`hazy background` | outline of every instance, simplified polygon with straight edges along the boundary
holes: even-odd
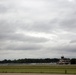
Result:
[[[11,59],[28,58],[60,58],[61,55],[64,55],[66,57],[72,58],[76,57],[76,0],[0,0],[0,60],[7,59]]]

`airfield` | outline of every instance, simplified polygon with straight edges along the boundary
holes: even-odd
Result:
[[[34,73],[36,74],[28,73],[0,73],[0,75],[76,75],[76,74],[38,74]]]
[[[76,75],[76,65],[53,65],[47,64],[49,65],[42,64],[38,65],[40,64],[32,65],[34,64],[30,65],[24,65],[26,64],[22,65],[14,64],[15,65],[9,64],[11,65],[0,65],[0,75],[58,75],[56,74],[61,75],[66,75],[64,74],[69,75],[69,74],[72,75]]]

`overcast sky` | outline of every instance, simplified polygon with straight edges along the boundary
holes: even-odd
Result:
[[[60,58],[60,56],[64,55],[65,57],[74,58],[76,57],[76,0],[0,0],[0,60],[7,59],[32,58]]]

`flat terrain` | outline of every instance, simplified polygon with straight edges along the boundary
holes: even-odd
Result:
[[[76,75],[76,74],[37,74],[25,73],[0,73],[0,75]]]
[[[21,73],[24,73],[20,75],[24,75],[24,74],[27,75],[28,72],[28,75],[29,75],[29,73],[31,73],[31,75],[32,75],[32,73],[36,73],[38,75],[38,74],[44,74],[45,75],[45,74],[76,74],[76,65],[6,65],[6,66],[0,66],[0,73],[1,73],[0,75],[2,74],[3,75],[3,74],[6,74],[7,75],[7,73],[12,73],[13,74],[13,73],[19,73],[20,74]],[[4,73],[2,74],[2,73]],[[26,73],[26,74],[25,74]],[[34,75],[34,74],[33,75]]]

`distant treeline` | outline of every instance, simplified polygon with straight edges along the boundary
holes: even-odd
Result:
[[[48,58],[44,59],[29,59],[25,58],[25,59],[12,60],[7,60],[7,59],[0,61],[1,64],[6,63],[58,63],[60,59],[56,58],[51,58],[53,59]],[[72,58],[71,60],[70,58],[70,63],[72,64],[76,64],[76,58]]]
[[[56,58],[52,59],[48,58],[44,59],[29,59],[25,58],[25,59],[11,60],[7,60],[7,59],[0,61],[0,63],[54,63],[59,61],[60,60]]]

